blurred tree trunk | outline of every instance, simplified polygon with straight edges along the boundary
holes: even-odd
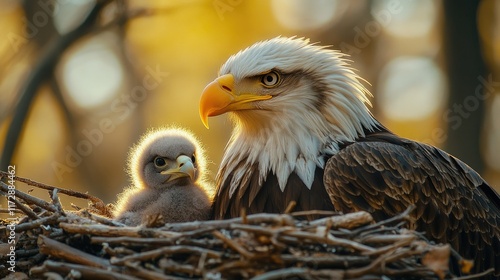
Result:
[[[484,115],[484,103],[482,99],[476,97],[476,89],[480,84],[478,77],[485,77],[485,64],[482,56],[477,21],[477,13],[480,0],[444,0],[444,50],[448,74],[449,89],[450,95],[447,114],[448,137],[444,147],[446,151],[459,158],[479,172],[483,171],[484,165],[480,156],[480,139]]]

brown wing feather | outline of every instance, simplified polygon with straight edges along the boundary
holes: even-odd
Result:
[[[475,271],[483,271],[494,266],[500,274],[500,197],[476,172],[459,160],[436,148],[398,137],[389,133],[370,136],[346,147],[328,161],[325,170],[325,187],[336,209],[345,212],[363,210],[371,212],[376,219],[383,219],[400,213],[410,205],[417,205],[416,209],[412,214],[415,222],[410,226],[425,233],[429,238],[438,242],[449,243],[464,257],[475,260]]]

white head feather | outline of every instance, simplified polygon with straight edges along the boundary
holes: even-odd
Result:
[[[245,110],[232,112],[235,123],[235,129],[226,149],[222,164],[224,168],[222,174],[218,174],[218,181],[225,181],[229,174],[233,174],[230,193],[233,194],[245,174],[245,170],[257,163],[259,167],[259,184],[264,181],[269,171],[275,173],[282,191],[285,187],[289,176],[293,171],[300,177],[307,187],[311,188],[316,167],[324,168],[325,158],[338,152],[338,144],[344,142],[353,142],[357,138],[364,135],[365,129],[371,130],[378,125],[368,109],[370,93],[361,83],[362,79],[355,73],[342,53],[309,43],[306,39],[278,37],[270,40],[257,43],[230,57],[220,70],[220,75],[232,74],[236,84],[246,78],[276,70],[286,74],[295,73],[299,77],[297,83],[289,87],[284,83],[278,87],[281,92],[268,100],[257,102],[258,110]],[[242,167],[241,161],[245,161]]]

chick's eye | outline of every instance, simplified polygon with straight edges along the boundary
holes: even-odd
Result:
[[[273,72],[268,73],[263,75],[261,79],[261,81],[264,86],[269,87],[275,86],[279,83],[280,79],[280,77],[278,73],[273,71]]]
[[[191,158],[192,163],[194,164],[196,162],[196,158],[194,154],[193,154]]]
[[[164,158],[160,157],[157,157],[154,159],[154,163],[156,167],[164,167],[166,164],[166,162]]]

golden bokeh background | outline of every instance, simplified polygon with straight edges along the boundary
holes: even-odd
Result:
[[[128,150],[148,128],[173,125],[182,126],[192,131],[202,140],[210,159],[210,178],[214,178],[226,143],[231,133],[231,123],[226,116],[211,118],[209,131],[204,127],[198,115],[198,99],[205,85],[214,79],[221,64],[231,55],[257,41],[279,36],[299,36],[348,52],[358,73],[370,83],[376,117],[390,129],[403,136],[446,148],[447,143],[462,139],[448,139],[449,129],[458,129],[463,122],[476,115],[482,120],[480,132],[463,133],[462,137],[479,139],[478,169],[490,184],[500,191],[500,2],[492,0],[479,1],[477,27],[486,71],[475,79],[486,91],[483,111],[476,108],[481,101],[473,91],[469,97],[450,104],[451,93],[446,64],[447,50],[444,23],[450,10],[440,1],[375,0],[371,1],[272,0],[136,1],[113,1],[104,8],[91,30],[59,53],[53,70],[46,81],[38,89],[12,159],[17,175],[58,187],[90,192],[110,203],[128,182],[125,169]],[[40,1],[6,1],[0,2],[0,146],[4,146],[13,112],[18,109],[20,93],[53,41],[70,32],[83,21],[97,1],[44,0]],[[62,196],[62,204],[74,203],[84,207],[86,202]],[[48,199],[45,190],[34,190],[31,194]],[[23,191],[32,188],[18,182],[17,187]],[[466,62],[468,57],[455,57]]]

